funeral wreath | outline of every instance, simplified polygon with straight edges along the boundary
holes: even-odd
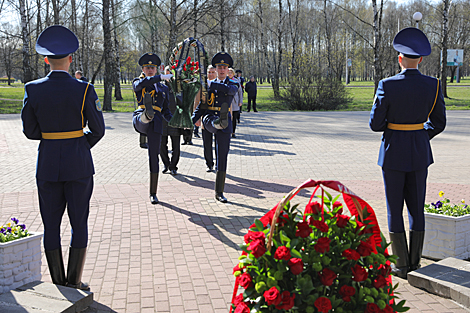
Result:
[[[373,231],[367,220],[367,208],[363,212],[364,222],[343,213],[343,205],[338,200],[339,196],[334,198],[327,191],[313,203],[312,198],[302,214],[297,205],[292,206],[287,201],[279,217],[273,226],[274,214],[270,213],[268,226],[257,219],[244,237],[244,244],[240,245],[243,252],[233,270],[237,285],[244,291],[233,296],[232,309],[235,313],[288,312],[296,313],[333,312],[382,312],[387,313],[408,311],[404,300],[397,303],[397,296],[393,294],[398,285],[392,286],[391,279],[391,263],[396,262],[396,256],[389,255],[386,250],[389,244],[381,234],[382,242],[378,246],[372,239]],[[269,240],[270,231],[273,237]]]

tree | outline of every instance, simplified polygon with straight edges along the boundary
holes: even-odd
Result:
[[[103,45],[104,51],[103,55],[105,67],[104,76],[104,93],[103,110],[112,111],[112,88],[114,80],[113,69],[113,61],[111,33],[111,29],[109,13],[110,9],[110,0],[103,0],[102,3],[103,8],[102,9],[103,35],[104,40]]]

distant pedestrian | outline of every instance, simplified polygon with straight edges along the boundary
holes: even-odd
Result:
[[[79,47],[78,39],[73,32],[61,25],[47,27],[39,36],[36,45],[37,53],[45,56],[45,62],[50,65],[51,72],[45,77],[25,84],[24,104],[21,114],[23,125],[23,131],[27,138],[40,141],[36,169],[36,181],[38,189],[40,213],[44,226],[44,248],[52,282],[57,285],[66,285],[75,289],[89,290],[88,284],[80,282],[85,263],[88,240],[88,227],[89,203],[93,190],[94,166],[90,149],[104,136],[105,128],[100,102],[93,85],[73,78],[68,72],[72,59],[72,55]],[[61,223],[66,207],[72,232],[66,278],[61,247]],[[89,130],[84,132],[86,126]]]
[[[180,149],[181,129],[169,126],[167,120],[162,120],[163,126],[161,146],[160,152],[160,156],[164,165],[164,169],[162,171],[164,174],[169,172],[173,175],[177,175],[177,171],[178,169],[177,165],[179,161],[180,157]],[[176,110],[176,101],[171,88],[169,88],[169,109],[172,114],[174,114]],[[169,157],[168,142],[168,137],[170,137],[172,150],[171,157],[171,161]],[[170,70],[170,66],[166,66],[165,70],[165,74],[171,74]]]
[[[245,89],[246,93],[247,91],[248,97],[247,112],[250,112],[251,108],[251,103],[253,103],[253,110],[254,112],[258,112],[256,108],[257,87],[257,85],[254,76],[250,76],[250,81],[246,84]]]
[[[423,57],[431,54],[431,46],[425,34],[417,28],[407,28],[400,31],[394,38],[393,47],[400,53],[398,59],[402,72],[392,77],[380,81],[377,90],[370,116],[369,126],[374,131],[383,132],[379,154],[378,165],[382,167],[387,207],[389,232],[393,254],[399,256],[392,270],[397,276],[406,279],[408,271],[413,271],[419,268],[423,248],[425,229],[424,207],[426,191],[426,181],[428,173],[428,168],[433,162],[430,140],[444,130],[446,123],[446,110],[439,80],[433,77],[422,75],[417,68]],[[410,244],[408,249],[403,218],[403,206],[405,202],[407,207],[410,227]]]
[[[240,119],[240,109],[242,105],[243,101],[243,90],[241,86],[240,80],[235,76],[235,72],[234,69],[230,68],[229,67],[228,76],[230,79],[238,84],[238,91],[233,98],[232,105],[231,103],[232,117],[232,126],[233,124],[231,137],[236,138],[235,132],[237,123]]]
[[[172,115],[168,107],[169,103],[169,88],[160,81],[165,80],[169,80],[173,75],[169,74],[157,75],[157,67],[161,64],[161,60],[156,54],[150,53],[146,53],[140,57],[139,62],[143,72],[140,77],[135,78],[132,83],[139,107],[134,113],[133,118],[133,123],[135,130],[142,134],[146,134],[148,139],[148,150],[150,173],[150,200],[152,204],[157,204],[159,201],[156,195],[157,191],[159,171],[159,158],[163,128],[162,120],[170,121]]]
[[[82,72],[78,70],[78,71],[75,72],[75,77],[76,79],[81,80],[85,82],[88,82],[88,79],[87,78],[83,76]]]
[[[241,84],[242,90],[243,91],[242,94],[242,96],[245,91],[245,79],[242,75],[242,70],[238,69],[234,72],[236,72],[236,76],[239,80]],[[242,110],[242,106],[240,106],[240,109],[239,111],[241,114]],[[240,117],[238,117],[238,123],[240,123]],[[243,104],[243,101],[242,102]]]

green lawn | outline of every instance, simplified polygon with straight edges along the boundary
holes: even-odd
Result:
[[[347,89],[354,101],[344,110],[351,111],[368,111],[371,109],[374,96],[373,91],[373,82],[368,81],[364,82],[353,82]],[[22,100],[24,96],[24,89],[22,84],[15,84],[11,87],[2,84],[0,87],[0,98],[14,100],[0,100],[0,114],[20,113],[22,106]],[[470,88],[466,87],[456,87],[459,85],[470,85],[470,79],[466,78],[461,80],[460,84],[455,83],[449,84],[447,90],[449,99],[445,99],[447,110],[466,110],[470,109]],[[261,111],[283,111],[288,109],[283,102],[275,100],[273,91],[270,87],[270,85],[265,83],[262,88],[258,88],[257,105],[257,109]],[[122,85],[122,92],[123,100],[119,101],[113,100],[112,106],[114,112],[133,112],[135,107],[134,96],[130,84]],[[104,91],[102,85],[96,85],[96,91],[102,102]],[[244,92],[244,110],[246,110],[247,100],[247,94]],[[353,86],[371,86],[369,87],[351,87]]]

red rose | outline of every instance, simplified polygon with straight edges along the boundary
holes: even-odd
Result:
[[[346,258],[348,259],[346,260],[353,260],[357,261],[361,256],[358,252],[352,249],[349,248],[344,251],[343,250],[342,256]]]
[[[197,60],[195,64],[198,68],[199,65],[199,62]]]
[[[330,247],[330,239],[329,239],[325,237],[322,237],[317,240],[317,245],[316,243],[314,247],[315,249],[318,253],[324,253],[329,251]]]
[[[369,256],[372,252],[373,250],[372,246],[368,243],[363,241],[362,240],[359,246],[358,245],[357,251],[361,256],[365,257]]]
[[[378,306],[374,303],[368,303],[366,307],[366,309],[365,313],[379,313],[380,310]]]
[[[186,64],[189,65],[190,65],[191,59],[191,58],[189,55],[186,60]]]
[[[333,205],[333,209],[340,207],[342,207],[342,203],[338,201],[335,201]],[[339,214],[341,214],[340,212]]]
[[[276,308],[280,310],[284,309],[285,310],[289,310],[294,306],[295,294],[292,294],[292,297],[289,291],[283,291],[281,295],[282,301],[281,299],[281,304],[277,305],[276,304]]]
[[[315,202],[311,202],[307,204],[304,214],[320,214],[322,211],[321,205],[316,201]]]
[[[321,275],[319,272],[318,274],[320,278],[321,282],[324,286],[331,286],[336,278],[337,278],[337,274],[333,271],[327,268],[326,268],[322,270]]]
[[[378,269],[379,269],[382,276],[386,277],[390,275],[391,271],[391,266],[388,264],[384,264],[386,265],[381,264]]]
[[[381,275],[377,275],[379,276],[374,280],[373,285],[377,289],[385,287],[387,285],[387,281],[385,277]]]
[[[190,71],[194,71],[194,67],[192,65],[190,68]]]
[[[252,284],[252,278],[250,274],[245,272],[241,275],[240,276],[239,282],[240,286],[241,286],[246,289],[250,287]]]
[[[282,299],[279,290],[275,287],[271,287],[269,290],[265,291],[263,295],[268,305],[273,305],[271,304],[278,305],[281,301]]]
[[[242,303],[244,299],[243,297],[243,294],[241,294],[237,295],[234,299],[232,303],[235,305],[236,308],[240,303]]]
[[[352,301],[351,300],[351,296],[352,296],[356,293],[356,289],[354,287],[345,285],[340,288],[339,292],[342,297],[343,301],[348,302]]]
[[[351,268],[352,272],[354,277],[352,279],[357,282],[360,282],[366,280],[368,276],[368,272],[361,266],[357,264],[356,264],[354,268]]]
[[[179,60],[176,60],[175,62],[177,66]]]
[[[314,302],[314,306],[318,309],[319,312],[324,313],[328,313],[332,308],[331,302],[328,298],[324,297],[320,297]]]
[[[186,71],[186,64],[183,65],[183,70]]]
[[[247,249],[247,250],[251,251],[254,257],[257,258],[258,258],[265,254],[266,250],[264,241],[258,239],[252,241]]]
[[[190,64],[193,65],[195,64],[193,60]]]
[[[312,232],[312,230],[308,224],[307,222],[299,222],[297,225],[296,236],[298,237],[305,238],[309,236]]]
[[[175,69],[177,67],[174,65],[170,68]]]
[[[245,302],[242,302],[238,305],[237,306],[234,312],[235,313],[250,313],[251,309],[249,308]]]
[[[264,233],[259,231],[255,232],[251,231],[247,231],[249,232],[244,236],[244,240],[247,244],[254,240],[262,240],[264,243],[265,239],[265,235]]]
[[[284,260],[288,261],[290,259],[291,255],[290,249],[284,246],[279,246],[281,247],[278,247],[274,255],[274,258],[278,260]]]
[[[298,258],[293,258],[289,260],[288,265],[289,266],[291,271],[294,275],[298,275],[301,273],[302,273],[304,265],[302,259]]]
[[[341,228],[344,228],[347,224],[349,220],[349,218],[348,216],[339,214],[338,216],[337,214],[337,226]]]
[[[394,312],[392,307],[388,306],[390,305],[385,305],[387,306],[382,310],[378,311],[381,313],[392,313]]]
[[[328,232],[329,228],[327,224],[325,222],[317,220],[311,219],[310,218],[310,223],[322,232]]]

